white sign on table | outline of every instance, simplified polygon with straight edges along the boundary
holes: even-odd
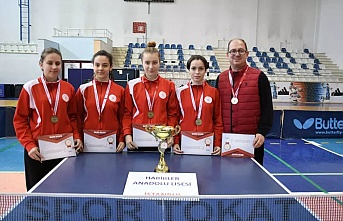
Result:
[[[244,134],[226,133],[222,133],[222,151],[221,156],[242,157],[254,157],[254,150],[253,143],[255,136],[256,135]]]
[[[42,156],[43,156],[42,161],[61,158],[73,156],[77,156],[74,148],[73,135],[72,133],[66,133],[64,134],[59,134],[47,135],[39,136],[38,139],[39,149]]]
[[[125,196],[199,196],[196,173],[166,173],[144,172],[129,172],[123,194]]]
[[[116,152],[116,131],[110,130],[84,130],[84,148],[83,152]]]
[[[181,149],[183,152],[183,154],[205,155],[210,155],[213,151],[213,139],[214,133],[212,132],[200,132],[182,131],[181,134]]]

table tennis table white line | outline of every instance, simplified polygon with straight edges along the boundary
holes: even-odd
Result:
[[[292,193],[288,188],[277,179],[265,168],[258,163],[254,158],[251,158],[252,162],[253,160],[255,164],[256,164],[267,174],[278,184],[288,193]]]
[[[28,191],[28,193],[32,193],[32,191],[33,191],[43,182],[55,171],[69,158],[65,158],[57,165],[47,174],[37,183]]]
[[[343,157],[343,154],[339,154],[331,150],[325,148],[320,144],[314,141],[310,141],[305,139],[301,139],[313,145],[326,151],[338,156]]]
[[[302,175],[311,176],[343,176],[343,172],[341,173],[301,173]],[[294,173],[270,173],[274,176],[300,176],[300,174]]]
[[[189,196],[168,196],[168,198],[183,199],[186,197],[188,198],[211,199],[223,199],[252,198],[282,198],[305,197],[332,197],[331,195],[338,197],[343,197],[343,192],[332,192],[329,194],[321,192],[291,192],[293,193],[273,194],[251,194],[219,195],[201,195],[193,196],[195,195]],[[29,194],[27,193],[20,193],[16,194],[10,193],[0,193],[0,196],[14,196],[23,197],[28,196],[33,197],[31,196],[44,197],[65,197],[88,198],[86,197],[93,198],[100,198],[117,199],[115,198],[122,199],[129,199],[133,198],[138,199],[153,199],[157,198],[164,199],[167,197],[165,196],[143,196],[139,195],[135,196],[131,195],[129,196],[114,194],[95,194],[73,193],[36,193],[34,192]]]

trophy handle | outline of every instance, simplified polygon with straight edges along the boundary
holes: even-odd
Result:
[[[145,130],[145,131],[149,133],[150,134],[155,137],[156,141],[158,141],[158,139],[154,133],[152,132],[153,130],[153,126],[149,125],[145,125],[143,126]]]
[[[175,128],[175,132],[174,136],[178,134],[179,132],[180,134],[181,128],[179,125],[176,125]]]

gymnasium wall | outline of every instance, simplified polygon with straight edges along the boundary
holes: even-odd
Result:
[[[229,39],[235,37],[241,37],[247,40],[249,48],[257,44],[262,49],[272,46],[277,48],[282,45],[290,49],[296,49],[300,50],[306,47],[313,51],[326,52],[339,66],[343,67],[342,51],[343,45],[337,38],[343,34],[343,29],[340,23],[342,2],[338,0],[323,1],[319,0],[223,0],[207,1],[191,0],[183,1],[179,0],[174,3],[151,3],[150,14],[148,14],[148,3],[142,3],[125,2],[121,0],[103,0],[97,1],[87,0],[59,1],[31,0],[31,41],[36,42],[40,39],[52,39],[53,28],[101,28],[108,29],[112,34],[113,46],[122,46],[130,42],[140,41],[144,36],[140,34],[132,34],[132,21],[143,21],[147,22],[148,39],[155,40],[160,43],[180,43],[184,45],[193,44],[197,46],[210,44],[216,47],[220,40],[225,42]],[[0,42],[14,42],[19,41],[19,7],[16,1],[1,1],[0,14],[1,23]],[[13,75],[17,72],[27,72],[27,65],[15,65],[16,69],[12,69],[14,62],[9,65],[0,56],[0,65],[3,69],[0,73],[0,81],[8,83],[23,83],[37,74],[30,75],[31,71],[23,78],[19,78],[15,82],[6,74]],[[70,44],[61,47],[69,55],[82,54],[83,48],[88,47],[83,44],[74,44],[73,49]]]

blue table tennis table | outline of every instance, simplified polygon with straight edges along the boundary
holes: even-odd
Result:
[[[267,172],[253,160],[249,158],[233,158],[214,156],[202,156],[166,154],[165,159],[172,173],[196,173],[200,198],[196,199],[176,199],[154,198],[150,199],[128,198],[122,196],[129,171],[140,172],[152,172],[158,163],[159,153],[155,152],[125,152],[120,154],[96,153],[82,153],[75,157],[64,159],[57,167],[30,190],[32,194],[25,197],[3,220],[10,220],[14,217],[18,220],[53,220],[279,220],[280,216],[287,220],[318,220],[315,216],[293,198],[256,198],[256,195],[277,194],[288,194],[288,191]],[[248,195],[255,195],[255,198],[230,198],[229,195],[241,196]],[[53,194],[47,197],[46,193]],[[15,211],[25,211],[20,213]]]
[[[122,195],[129,171],[142,172],[153,172],[159,160],[159,153],[155,152],[136,152],[128,153],[126,152],[121,154],[91,153],[83,153],[76,157],[66,159],[52,174],[44,179],[32,192],[39,193],[73,193],[96,194],[115,194]],[[249,158],[231,158],[215,156],[202,156],[186,155],[166,154],[165,159],[172,173],[196,173],[198,181],[199,195],[226,195],[249,194],[284,194],[288,192],[282,187],[258,165],[254,161]]]

